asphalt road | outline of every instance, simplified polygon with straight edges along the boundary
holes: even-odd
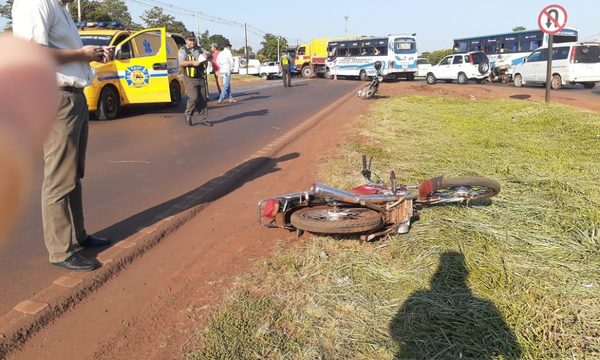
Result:
[[[188,127],[183,120],[183,104],[176,109],[153,105],[126,109],[121,118],[111,121],[91,121],[87,154],[86,173],[83,183],[85,221],[88,232],[119,241],[148,225],[163,205],[221,175],[246,159],[250,155],[329,104],[356,88],[358,81],[294,80],[294,86],[285,89],[279,79],[233,89],[238,103],[221,105],[213,101],[209,103],[209,121],[215,123],[213,127],[198,126]],[[8,245],[0,250],[0,315],[9,311],[14,305],[50,285],[53,280],[69,272],[49,265],[42,236],[40,198],[42,162],[40,160],[31,195],[22,220]]]

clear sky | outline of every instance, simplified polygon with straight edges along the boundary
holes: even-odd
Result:
[[[529,29],[537,29],[537,17],[542,8],[550,4],[559,4],[565,7],[569,16],[567,26],[578,28],[580,32],[580,40],[600,39],[600,0],[500,0],[496,1],[446,0],[409,1],[405,0],[378,1],[340,0],[318,1],[314,0],[292,1],[258,0],[197,1],[183,0],[125,0],[136,22],[141,22],[139,16],[153,4],[162,6],[166,11],[185,23],[189,29],[196,31],[197,27],[196,18],[168,5],[196,11],[224,20],[250,24],[249,43],[255,50],[259,49],[263,31],[284,36],[293,46],[298,41],[312,38],[344,35],[346,23],[344,17],[348,15],[347,28],[350,35],[384,35],[392,33],[417,33],[418,51],[428,51],[451,47],[453,38],[508,32],[515,26],[521,25]],[[230,39],[234,48],[243,47],[243,27],[234,24],[226,25],[207,19],[201,14],[199,26],[202,32],[207,30],[212,34],[221,34]]]

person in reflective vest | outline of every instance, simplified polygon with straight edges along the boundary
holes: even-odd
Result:
[[[284,86],[285,87],[290,87],[291,85],[291,67],[292,61],[287,51],[284,51],[281,57],[280,61],[280,65]]]
[[[207,109],[208,91],[206,75],[206,68],[208,59],[207,55],[197,44],[197,40],[193,32],[186,32],[184,35],[186,39],[186,44],[179,51],[178,55],[179,65],[182,69],[183,73],[183,80],[188,98],[185,114],[185,121],[190,126],[194,125],[193,119],[194,113],[198,113],[200,119],[199,124],[209,126],[213,125],[207,121]]]

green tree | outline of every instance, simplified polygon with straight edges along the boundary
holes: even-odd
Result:
[[[523,31],[527,29],[523,26],[519,26],[521,25],[515,27],[511,30],[514,32]]]
[[[5,18],[9,20],[5,28],[5,30],[10,31],[12,28],[12,12],[11,14],[12,8],[13,0],[6,0],[5,3],[0,5],[0,16]]]
[[[198,36],[200,37],[200,46],[205,49],[209,49],[211,44],[215,43],[221,48],[222,48],[227,44],[231,44],[230,40],[222,35],[220,34],[216,34],[210,35],[208,30]]]
[[[450,54],[452,54],[453,50],[451,49],[445,49],[441,50],[438,50],[430,52],[426,58],[428,59],[431,64],[436,64],[444,57]]]
[[[265,34],[262,43],[261,41],[262,49],[258,51],[257,57],[261,62],[268,61],[278,61],[278,39],[279,41],[279,52],[288,47],[288,43],[286,39],[282,37],[276,35],[270,34]]]
[[[162,27],[166,28],[168,32],[179,33],[183,33],[187,31],[186,27],[182,22],[177,20],[174,16],[164,13],[160,7],[152,7],[154,8],[145,11],[140,17],[145,24],[149,28]]]
[[[86,0],[81,0],[81,15],[82,21],[87,22],[110,21],[120,21],[126,29],[135,30],[140,29],[142,25],[133,22],[131,15],[124,0],[106,0],[102,1]],[[71,13],[74,20],[77,21],[78,14],[77,12],[76,3],[73,3]]]
[[[245,49],[246,48],[242,47],[238,49],[232,49],[232,55],[237,56],[243,56],[247,53],[245,53]],[[252,47],[248,46],[248,53],[251,54],[253,53],[253,51]]]

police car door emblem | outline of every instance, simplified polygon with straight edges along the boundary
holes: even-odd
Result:
[[[125,78],[127,82],[128,86],[132,86],[138,88],[144,87],[149,84],[149,78],[150,78],[149,74],[148,69],[142,66],[131,66],[125,70]]]

